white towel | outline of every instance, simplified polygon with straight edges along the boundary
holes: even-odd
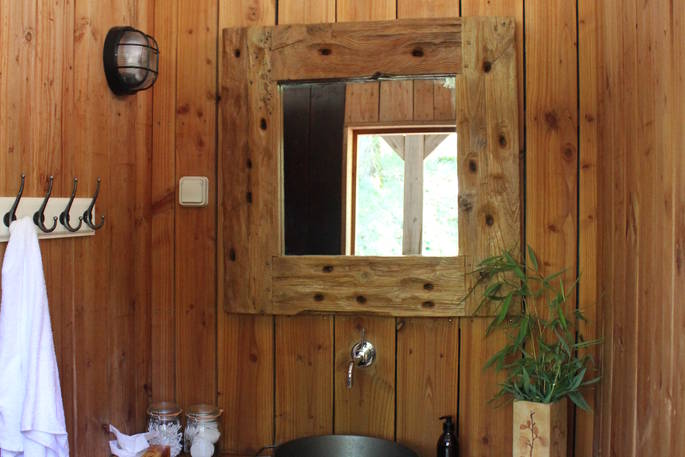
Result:
[[[38,240],[33,222],[28,217],[13,222],[10,226],[10,237],[2,267],[2,302],[0,308],[0,456],[5,457],[68,457],[69,451],[60,386],[49,313],[46,289]]]

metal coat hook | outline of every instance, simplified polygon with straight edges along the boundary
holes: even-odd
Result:
[[[21,199],[23,192],[25,180],[25,174],[22,173],[21,178],[21,182],[19,190],[15,200],[11,207],[9,212],[4,215],[3,220],[4,224],[9,227],[11,222],[17,219],[16,215],[16,211],[19,203]]]
[[[101,181],[101,177],[98,177],[97,180],[96,190],[90,205],[84,213],[82,218],[86,225],[92,229],[97,230],[101,228],[104,224],[105,220],[105,216],[101,216],[101,221],[99,224],[95,224],[94,221],[93,209],[99,194]]]
[[[45,233],[49,233],[55,230],[57,226],[57,216],[53,217],[53,225],[51,228],[47,228],[44,224],[45,220],[45,216],[44,211],[49,199],[51,195],[53,184],[54,177],[50,175],[48,190],[42,203],[39,209],[33,216],[33,220],[36,225]]]
[[[77,191],[78,179],[74,177],[73,184],[73,190],[67,205],[64,211],[60,214],[59,219],[60,223],[70,232],[74,232],[78,231],[81,227],[83,222],[83,217],[79,216],[79,224],[75,227],[71,227],[70,222],[70,211]]]

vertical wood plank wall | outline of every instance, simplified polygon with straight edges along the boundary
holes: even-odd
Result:
[[[105,227],[93,237],[40,241],[71,451],[76,456],[108,455],[109,434],[104,427],[111,422],[127,432],[139,431],[145,425],[145,410],[149,401],[150,375],[151,206],[152,92],[119,99],[108,90],[102,66],[102,47],[108,28],[126,23],[151,32],[154,14],[151,3],[126,0],[102,3],[85,0],[63,0],[31,2],[4,0],[0,2],[0,195],[16,195],[22,171],[27,175],[24,196],[38,197],[45,193],[48,176],[54,175],[54,196],[69,196],[72,177],[79,177],[78,197],[92,195],[98,175],[104,179],[96,211],[107,216]],[[4,254],[5,244],[1,244],[0,257]]]
[[[106,227],[93,238],[41,242],[72,456],[108,456],[105,424],[113,422],[129,433],[143,429],[148,401],[175,398],[184,406],[203,400],[225,408],[223,450],[230,455],[253,455],[261,446],[306,433],[353,432],[396,438],[431,456],[440,429],[436,414],[459,412],[463,456],[510,455],[510,412],[486,404],[494,390],[493,375],[480,369],[499,340],[484,338],[485,321],[474,317],[459,320],[313,316],[288,318],[228,315],[216,308],[217,270],[217,140],[224,132],[217,131],[218,35],[223,27],[281,23],[351,21],[458,15],[505,15],[517,17],[521,153],[525,161],[525,235],[550,270],[567,265],[584,273],[576,300],[590,319],[585,336],[603,334],[606,342],[601,351],[605,378],[597,398],[587,393],[599,412],[576,414],[570,455],[677,455],[684,445],[679,412],[685,409],[684,376],[680,355],[685,352],[683,303],[685,227],[683,136],[685,89],[685,3],[648,1],[476,0],[167,0],[96,2],[90,0],[19,2],[0,0],[0,194],[14,195],[21,171],[27,174],[26,196],[44,193],[48,175],[55,175],[54,195],[67,195],[73,175],[79,177],[79,196],[92,193],[97,175],[104,178],[98,208],[108,215]],[[101,46],[109,27],[129,23],[155,35],[161,48],[159,79],[153,90],[123,99],[111,95],[102,73]],[[347,348],[363,325],[386,353],[398,355],[358,377],[357,390],[347,392],[341,381]],[[186,210],[177,205],[176,184],[182,175],[207,175],[212,185],[210,207]]]
[[[598,62],[600,141],[598,197],[600,241],[598,261],[601,327],[605,338],[602,354],[605,370],[610,372],[601,387],[600,455],[633,457],[644,455],[674,456],[683,454],[683,408],[685,404],[685,365],[683,359],[685,322],[684,271],[683,260],[685,245],[685,156],[683,149],[685,138],[685,33],[685,3],[629,0],[625,2],[598,3],[596,21],[600,25]]]
[[[154,328],[153,340],[174,342],[164,346],[153,363],[153,381],[160,398],[173,391],[182,400],[191,396],[217,402],[226,412],[223,440],[224,452],[247,456],[264,445],[307,434],[354,431],[395,438],[430,456],[440,430],[437,414],[460,412],[462,451],[465,456],[510,454],[511,414],[507,408],[494,409],[486,402],[497,389],[494,375],[481,367],[503,337],[498,335],[484,341],[486,322],[481,319],[404,319],[356,317],[272,317],[227,315],[219,310],[214,321],[202,320],[214,316],[202,291],[202,303],[194,303],[198,283],[181,280],[190,256],[209,250],[206,237],[189,236],[177,219],[172,229],[165,218],[170,208],[154,204],[152,232],[168,240],[176,233],[176,249],[165,243],[152,245],[157,259],[175,258],[175,282],[166,265],[153,265],[163,282],[154,284],[160,298],[175,289],[175,318]],[[239,26],[464,15],[505,15],[517,17],[521,152],[527,163],[526,235],[550,270],[567,265],[570,276],[579,265],[593,267],[592,244],[586,248],[587,259],[579,259],[579,244],[593,240],[595,213],[590,193],[578,201],[579,179],[593,183],[596,140],[577,120],[592,117],[597,102],[591,95],[593,73],[578,75],[578,61],[597,46],[593,29],[583,23],[578,29],[576,2],[556,2],[552,6],[533,0],[473,0],[353,0],[239,0],[203,0],[190,6],[180,2],[175,13],[158,9],[155,34],[167,38],[171,65],[175,58],[177,72],[168,79],[165,91],[179,97],[189,85],[196,94],[215,91],[210,76],[218,71],[202,62],[205,56],[180,61],[180,45],[208,49],[222,28]],[[371,339],[397,352],[395,362],[377,367],[373,373],[358,371],[358,392],[347,392],[341,383],[348,346],[357,339],[360,327],[367,327]],[[155,116],[175,117],[176,128],[187,122],[199,123],[194,109],[176,99],[163,99]],[[592,455],[593,414],[571,418],[579,432],[575,456]],[[210,359],[213,348],[200,352],[186,335],[196,335],[205,345],[212,322],[216,325],[216,364],[195,365],[182,362],[192,358],[179,352]],[[212,259],[194,263],[192,275],[204,288],[218,276]],[[203,164],[197,170],[215,178],[216,151],[210,147],[194,162]],[[158,190],[173,189],[176,180],[186,172],[177,169],[182,154],[177,153],[175,176],[166,163],[165,182],[156,175]],[[593,312],[594,275],[588,275],[581,286],[581,303]],[[213,229],[211,218],[190,213],[188,221],[199,234]],[[190,26],[190,18],[218,14],[217,24],[204,29]],[[173,156],[173,137],[168,133],[154,157]],[[197,373],[217,381],[217,396],[210,391],[211,381],[201,382],[201,392],[197,392]],[[203,129],[183,142],[216,139]],[[579,178],[579,164],[583,159],[591,163]],[[160,136],[169,130],[168,125],[154,124]],[[588,39],[576,50],[581,31]],[[394,407],[385,408],[386,402],[397,402],[397,420]],[[367,414],[374,414],[374,424],[365,422]],[[580,228],[579,211],[588,222]],[[579,129],[585,146],[579,147]],[[385,92],[396,89],[386,82]],[[356,412],[362,425],[355,422]]]

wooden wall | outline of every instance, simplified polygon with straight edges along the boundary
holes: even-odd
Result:
[[[682,455],[685,442],[683,412],[685,405],[685,365],[683,359],[685,344],[685,268],[683,264],[685,252],[685,114],[685,2],[630,1],[608,2],[598,7],[597,23],[601,24],[599,63],[600,123],[601,139],[599,201],[600,252],[598,258],[601,299],[601,326],[606,341],[602,352],[606,376],[601,388],[602,409],[600,451],[604,456]]]
[[[105,35],[111,26],[129,24],[150,32],[153,27],[153,10],[147,1],[123,0],[102,3],[86,0],[22,1],[0,0],[0,195],[16,195],[22,171],[27,175],[24,196],[42,196],[49,175],[55,175],[53,195],[68,196],[73,176],[79,177],[79,196],[88,196],[95,190],[96,176],[104,179],[96,211],[106,214],[106,224],[94,237],[41,241],[53,329],[71,450],[74,456],[108,455],[106,424],[112,423],[129,433],[143,428],[150,387],[150,170],[152,119],[152,92],[119,99],[110,94],[102,67],[102,48]],[[4,252],[5,244],[1,244],[0,258]]]
[[[221,278],[214,256],[221,242],[217,237],[214,202],[205,210],[180,209],[172,196],[177,179],[184,174],[201,174],[216,178],[216,138],[236,132],[216,132],[217,38],[224,27],[467,15],[509,15],[517,18],[521,153],[526,181],[525,238],[535,246],[549,271],[568,266],[570,277],[577,269],[585,272],[577,302],[591,318],[585,334],[594,335],[596,220],[597,89],[595,4],[589,0],[569,1],[515,0],[212,0],[167,2],[155,11],[155,33],[162,49],[162,75],[155,89],[153,205],[152,227],[153,315],[162,317],[153,321],[153,392],[156,399],[175,397],[185,405],[194,400],[215,401],[225,410],[223,443],[226,453],[248,455],[266,444],[315,433],[358,432],[398,439],[430,455],[440,430],[437,415],[459,411],[462,455],[510,455],[511,413],[509,408],[494,409],[486,402],[497,389],[495,374],[481,371],[484,362],[502,340],[502,335],[484,339],[486,324],[484,319],[395,319],[354,316],[272,317],[229,315],[215,308],[216,277]],[[342,372],[349,344],[357,339],[359,326],[367,327],[370,337],[381,346],[379,364],[373,373],[360,373],[358,389],[348,393],[343,386]],[[592,456],[594,414],[571,416],[577,442],[569,452],[578,456]],[[382,356],[395,353],[397,359]]]
[[[225,409],[223,443],[230,453],[247,455],[262,445],[313,432],[365,432],[405,440],[428,453],[439,432],[436,403],[450,406],[457,402],[452,384],[458,372],[462,456],[510,454],[510,411],[493,409],[485,403],[495,390],[493,375],[480,369],[499,341],[497,336],[484,340],[485,323],[482,319],[434,320],[320,316],[280,318],[227,315],[216,308],[218,242],[216,212],[217,136],[216,112],[218,36],[221,28],[257,24],[388,19],[399,17],[466,15],[510,15],[517,18],[519,69],[520,134],[525,170],[525,235],[551,270],[565,265],[584,272],[577,300],[591,320],[585,334],[596,334],[596,297],[601,293],[601,330],[606,336],[601,416],[578,414],[575,419],[575,456],[593,456],[593,440],[603,455],[676,455],[683,446],[678,412],[685,407],[679,354],[683,353],[682,254],[684,241],[683,134],[683,3],[576,0],[283,0],[120,0],[103,4],[89,0],[19,2],[0,0],[0,189],[3,195],[15,194],[20,172],[27,172],[27,195],[40,195],[50,174],[55,174],[55,194],[66,195],[71,177],[79,176],[83,195],[92,192],[96,175],[105,179],[99,207],[109,216],[106,227],[93,238],[41,242],[73,456],[106,455],[106,436],[101,427],[110,421],[131,432],[142,429],[147,400],[176,398],[184,407],[196,401],[216,402]],[[101,66],[101,46],[109,26],[130,23],[154,34],[161,47],[160,78],[153,91],[118,100],[108,92]],[[337,364],[345,358],[345,343],[355,339],[361,324],[382,343],[381,354],[398,353],[397,377],[383,378],[357,392],[371,417],[354,410],[360,398],[348,398],[350,408],[329,408],[342,386]],[[211,203],[207,209],[181,209],[176,202],[176,182],[183,175],[209,175]],[[394,393],[413,402],[398,404],[398,422],[386,420]],[[377,372],[392,373],[395,360],[380,358]],[[435,399],[436,382],[451,393],[449,399]],[[426,419],[406,409],[425,405]],[[274,375],[289,382],[274,392]]]

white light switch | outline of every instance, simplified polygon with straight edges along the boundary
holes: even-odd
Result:
[[[208,194],[209,182],[207,177],[193,176],[183,176],[179,182],[179,202],[181,206],[198,207],[204,207],[208,205]]]

